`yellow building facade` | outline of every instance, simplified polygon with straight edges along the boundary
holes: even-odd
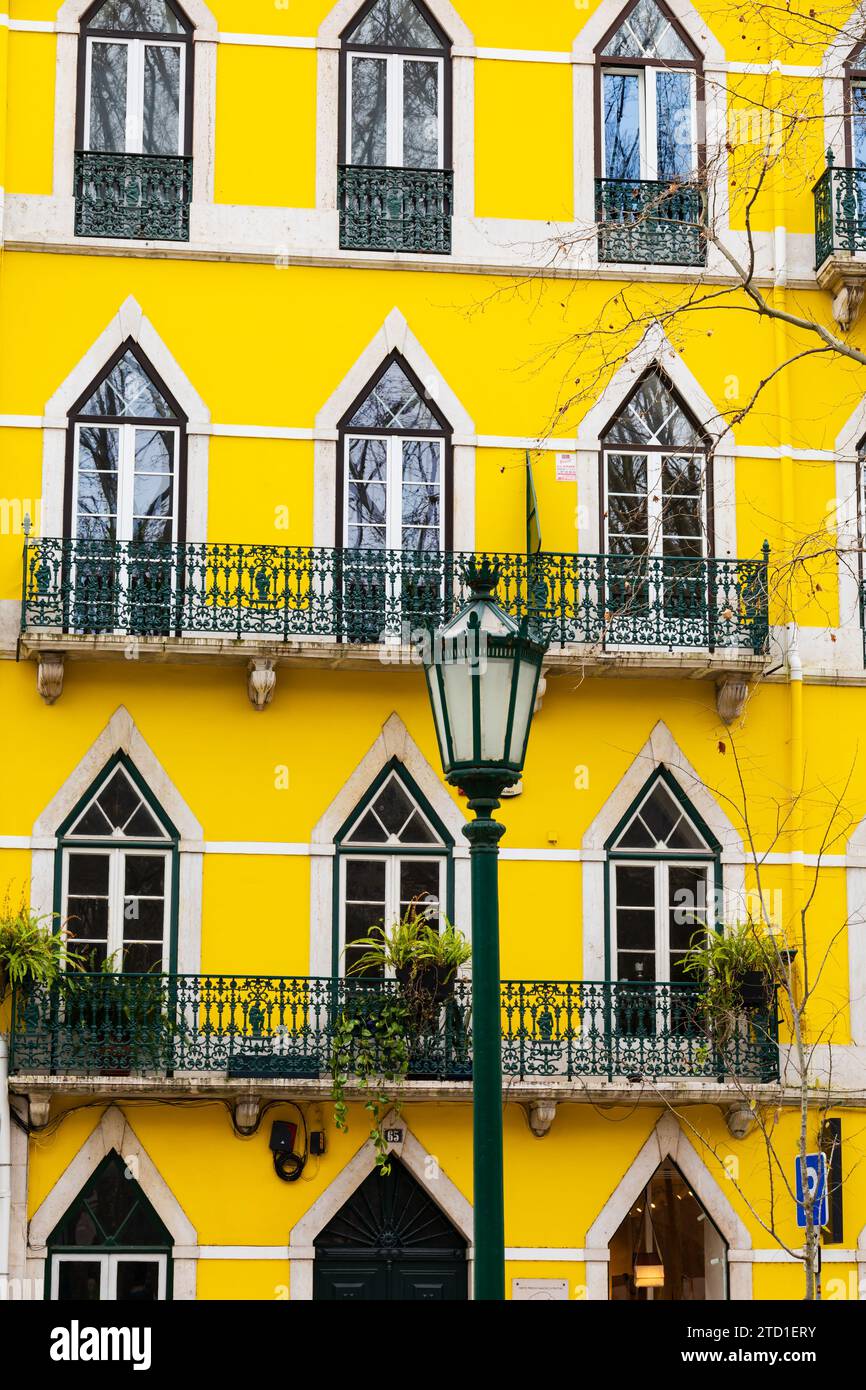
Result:
[[[751,1002],[719,1053],[700,1031],[682,956],[697,922],[720,928],[763,914],[792,950],[795,993],[808,990],[809,1151],[834,1134],[832,1211],[824,1232],[824,1297],[858,1299],[865,1265],[866,783],[858,737],[866,684],[858,533],[866,396],[862,367],[780,318],[747,311],[736,266],[754,250],[754,282],[770,305],[861,344],[859,258],[839,199],[859,196],[858,54],[845,29],[819,53],[708,0],[544,0],[289,0],[11,0],[0,21],[3,217],[0,275],[0,672],[5,728],[0,885],[71,927],[95,974],[91,994],[38,992],[5,1006],[12,1127],[8,1278],[47,1297],[218,1299],[472,1297],[471,1018],[468,977],[420,1043],[385,1127],[393,1173],[378,1176],[363,1092],[349,1085],[349,1131],[334,1127],[329,1049],[354,941],[422,896],[471,936],[466,799],[444,783],[419,650],[425,625],[450,617],[467,595],[461,555],[497,555],[500,601],[515,614],[539,613],[551,637],[523,781],[504,803],[500,876],[507,1290],[511,1298],[637,1299],[636,1254],[664,1253],[663,1299],[799,1299],[804,1291],[793,1184],[802,1098],[786,1003]],[[296,1125],[297,1181],[279,1181],[269,1149],[275,1121]],[[748,209],[742,193],[762,158],[767,170]]]

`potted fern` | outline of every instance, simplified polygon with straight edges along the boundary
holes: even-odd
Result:
[[[453,994],[458,970],[471,958],[471,947],[462,932],[447,922],[438,927],[424,911],[412,903],[399,923],[387,931],[383,924],[373,928],[369,936],[353,943],[354,947],[364,949],[348,974],[380,978],[391,975],[400,983],[402,994],[411,1017],[418,1026],[429,1023]]]
[[[4,1002],[8,993],[14,988],[21,990],[33,986],[51,987],[66,970],[78,965],[80,958],[69,950],[65,932],[55,930],[55,918],[50,914],[41,915],[33,912],[23,900],[15,907],[8,892],[0,910],[0,1005]]]
[[[754,923],[746,922],[715,931],[697,933],[683,959],[683,970],[699,982],[699,1006],[706,1028],[718,1046],[723,1046],[733,1035],[745,1011],[770,1008],[774,987],[779,980],[784,958],[791,955],[779,951],[772,939],[757,931]]]

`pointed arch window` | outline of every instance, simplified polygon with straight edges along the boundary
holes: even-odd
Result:
[[[191,183],[193,27],[175,0],[97,0],[81,24],[77,128],[76,193],[78,202],[77,233],[82,235],[184,239],[189,236],[186,213]],[[143,186],[136,197],[132,187],[136,177]]]
[[[613,980],[647,982],[684,980],[683,957],[696,935],[709,929],[713,923],[713,903],[719,847],[669,775],[663,771],[651,778],[609,841],[610,963]]]
[[[700,56],[660,0],[638,0],[626,10],[598,48],[601,65],[601,128],[603,176],[610,179],[674,181],[686,181],[694,177],[697,165],[697,79]]]
[[[175,934],[178,835],[126,760],[120,757],[110,764],[58,833],[60,917],[68,926],[74,950],[82,956],[86,970],[97,971],[106,968],[128,973],[158,973],[172,970],[176,951]]]
[[[706,262],[706,245],[700,230],[705,207],[699,183],[703,131],[699,126],[703,86],[702,57],[662,0],[632,0],[596,48],[598,104],[596,212],[599,225],[599,256],[602,261],[700,266]]]
[[[845,68],[846,109],[849,114],[846,136],[846,156],[849,166],[858,169],[866,169],[866,45],[860,45],[850,55]]]
[[[705,554],[711,519],[707,466],[707,440],[668,382],[656,368],[645,375],[603,433],[603,531],[606,553],[618,556],[657,556],[669,559],[701,559]]]
[[[341,244],[348,248],[447,252],[450,248],[450,217],[453,182],[450,176],[451,146],[451,45],[421,0],[368,0],[343,33],[341,86],[343,119],[340,136]]]
[[[426,913],[434,923],[450,913],[453,896],[453,841],[404,768],[393,762],[379,777],[337,835],[337,895],[339,907],[334,944],[335,973],[346,974],[361,953],[352,943],[368,935],[373,926],[395,927],[411,906]]]
[[[343,423],[343,475],[339,509],[343,518],[343,544],[350,550],[396,550],[425,554],[436,553],[449,545],[444,528],[450,504],[450,465],[447,425],[406,363],[395,354],[388,359],[372,383],[350,409]]]
[[[49,1264],[48,1283],[51,1299],[61,1301],[156,1301],[170,1298],[171,1255],[173,1238],[115,1149],[104,1158],[48,1239]]]
[[[185,417],[157,376],[131,343],[125,345],[70,412],[70,448],[66,512],[67,535],[84,540],[129,542],[167,545],[179,539],[185,459]]]

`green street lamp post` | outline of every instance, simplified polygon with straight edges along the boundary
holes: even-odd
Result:
[[[475,1258],[474,1297],[480,1300],[504,1300],[504,1231],[500,975],[499,952],[498,846],[505,827],[492,817],[504,790],[520,780],[547,642],[530,634],[526,619],[520,624],[502,610],[492,596],[500,575],[486,560],[466,568],[471,600],[435,635],[424,664],[445,779],[465,792],[475,818],[463,830],[470,844],[472,920],[473,1141]]]

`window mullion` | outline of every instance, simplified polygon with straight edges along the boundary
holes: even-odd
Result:
[[[398,55],[389,55],[387,62],[387,90],[386,95],[387,111],[386,158],[387,165],[394,167],[403,167],[404,134],[403,129],[403,67],[405,59]]]
[[[398,550],[402,548],[402,438],[395,436],[389,436],[387,441],[388,455],[386,509],[386,543],[389,549]]]
[[[127,153],[142,154],[143,146],[144,65],[144,44],[139,41],[131,41],[128,46],[126,143]]]
[[[656,978],[666,980],[670,979],[670,947],[669,916],[667,908],[668,896],[668,866],[663,860],[656,865],[655,885],[656,895],[656,941],[657,945]],[[659,976],[659,966],[663,968],[664,974]]]
[[[648,180],[657,179],[658,161],[657,94],[657,69],[646,66],[643,70],[643,106],[644,116],[641,158],[644,178]]]
[[[122,951],[123,933],[123,851],[117,848],[110,850],[109,889],[109,904],[107,942],[107,956],[110,961],[117,953]],[[123,968],[122,955],[119,968]]]
[[[119,427],[120,440],[117,509],[117,540],[129,542],[132,538],[132,522],[135,452],[135,425],[124,424]]]

